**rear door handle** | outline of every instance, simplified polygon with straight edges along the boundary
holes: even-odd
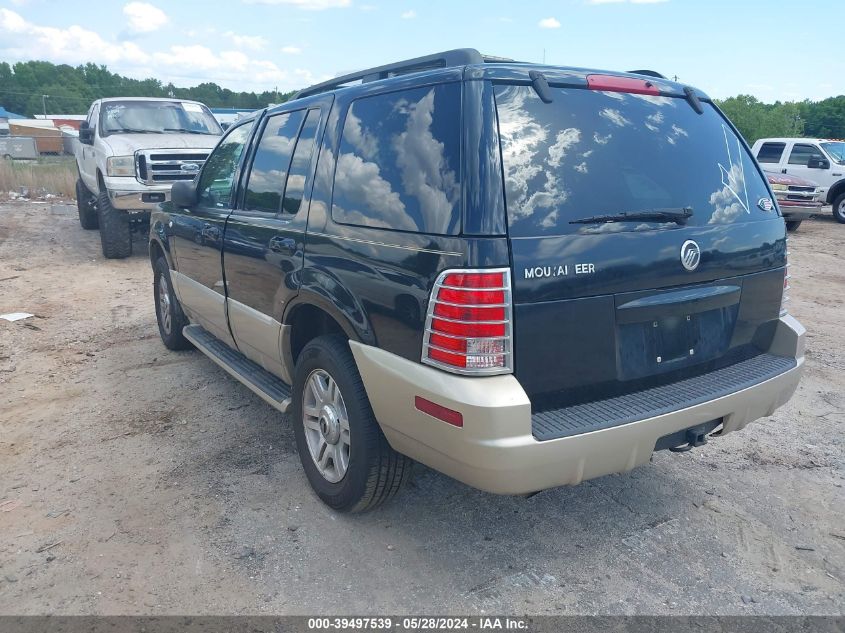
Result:
[[[271,238],[269,244],[269,249],[273,252],[282,254],[291,255],[296,251],[296,241],[292,238],[288,238],[278,236]]]
[[[218,240],[220,237],[220,230],[216,227],[209,224],[205,224],[201,231],[202,236],[207,239],[212,240]]]

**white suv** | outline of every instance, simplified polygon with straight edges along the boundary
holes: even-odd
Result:
[[[841,223],[845,223],[845,141],[839,140],[803,138],[767,138],[757,140],[753,146],[752,151],[762,168],[770,172],[789,174],[817,183],[820,187],[823,201],[832,206],[835,219]]]
[[[81,125],[76,157],[79,174],[76,189],[80,223],[84,229],[100,229],[103,255],[107,258],[124,258],[131,254],[133,229],[146,232],[150,210],[169,199],[172,182],[193,179],[222,134],[222,129],[206,106],[197,102],[172,99],[132,98],[109,98],[95,101],[89,110],[87,118]]]

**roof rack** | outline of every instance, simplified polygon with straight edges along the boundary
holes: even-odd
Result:
[[[666,79],[666,77],[660,73],[652,70],[642,69],[640,70],[635,70],[627,71],[631,74],[635,74],[653,77],[661,79]]]
[[[337,77],[327,81],[313,85],[298,92],[290,99],[292,100],[329,91],[357,81],[363,83],[431,69],[462,66],[474,64],[502,62],[511,62],[511,59],[483,55],[474,49],[465,48],[451,50],[415,58],[367,69]]]

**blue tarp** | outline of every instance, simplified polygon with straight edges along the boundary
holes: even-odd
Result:
[[[23,119],[27,117],[14,113],[8,111],[2,106],[0,106],[0,118],[4,118],[12,120],[13,119]]]

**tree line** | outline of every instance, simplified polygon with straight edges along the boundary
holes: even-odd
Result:
[[[280,103],[292,96],[293,92],[279,93],[274,91],[254,92],[238,92],[223,88],[212,82],[206,82],[189,88],[179,87],[152,78],[140,80],[129,78],[111,72],[105,67],[90,63],[78,66],[58,65],[42,61],[30,61],[11,64],[0,61],[0,104],[9,111],[31,117],[37,114],[43,114],[45,109],[47,114],[85,114],[93,101],[99,98],[123,96],[132,97],[171,97],[201,101],[210,107],[257,109],[265,107],[271,103]]]
[[[91,102],[99,98],[118,96],[169,97],[197,100],[211,107],[257,109],[287,100],[294,92],[281,93],[266,91],[260,93],[232,91],[209,81],[186,89],[151,78],[141,80],[128,78],[111,72],[104,66],[91,63],[74,67],[41,61],[10,63],[0,62],[0,102],[7,110],[29,116],[42,113],[46,108],[47,114],[84,114]],[[750,144],[762,137],[795,136],[845,138],[845,95],[815,101],[763,103],[751,95],[739,95],[717,102]]]

